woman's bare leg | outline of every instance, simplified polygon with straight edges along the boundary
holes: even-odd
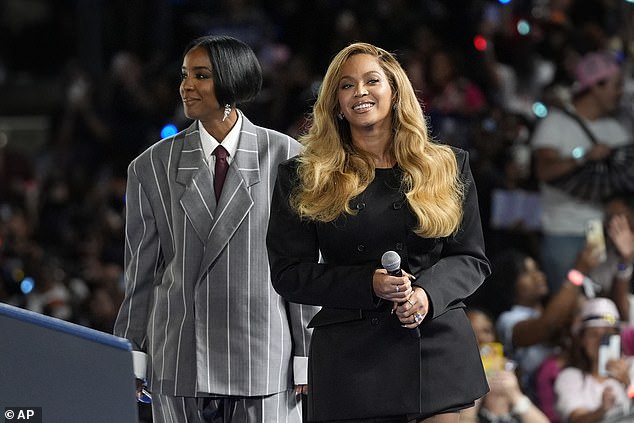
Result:
[[[425,419],[416,421],[414,420],[408,423],[459,423],[460,413],[458,412],[450,412],[452,413],[437,414],[439,415],[432,416]]]

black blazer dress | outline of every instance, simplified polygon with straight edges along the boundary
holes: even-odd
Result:
[[[464,408],[486,393],[488,389],[476,341],[462,301],[476,290],[490,273],[489,263],[485,255],[477,195],[466,151],[454,149],[465,188],[464,215],[459,232],[453,237],[437,239],[422,238],[413,232],[416,221],[399,189],[401,177],[399,168],[377,169],[374,181],[351,204],[357,214],[342,216],[330,223],[301,220],[289,206],[289,198],[297,183],[297,162],[294,158],[280,164],[273,196],[267,239],[273,286],[284,298],[292,302],[323,306],[309,325],[314,328],[309,355],[308,417],[310,421],[323,421],[391,416],[424,417],[442,412]],[[397,251],[402,258],[401,267],[416,277],[412,284],[425,288],[430,300],[430,311],[417,330],[402,328],[396,316],[390,313],[391,304],[376,297],[371,286],[374,269],[381,267],[380,258],[387,249]]]

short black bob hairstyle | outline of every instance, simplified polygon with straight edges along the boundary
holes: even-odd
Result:
[[[216,97],[221,107],[226,104],[233,105],[251,100],[259,93],[262,86],[262,71],[258,60],[252,49],[245,43],[235,38],[227,36],[202,36],[191,41],[184,50],[183,57],[192,49],[199,47],[206,49],[211,63]]]

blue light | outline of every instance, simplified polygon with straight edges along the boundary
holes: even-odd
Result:
[[[20,283],[20,289],[24,295],[31,293],[34,288],[35,285],[35,281],[30,277],[25,277]]]
[[[175,125],[171,124],[166,124],[161,130],[161,138],[166,138],[175,135],[178,131],[177,127]]]
[[[548,114],[548,110],[547,106],[540,102],[537,102],[532,105],[532,110],[535,115],[539,118],[543,118],[547,116]]]
[[[531,29],[529,22],[523,19],[517,22],[517,30],[519,34],[524,36],[529,34]]]
[[[513,0],[498,0],[500,4],[507,4],[511,2]]]
[[[585,149],[582,147],[576,147],[572,150],[572,154],[573,158],[578,159],[582,159],[585,155]]]

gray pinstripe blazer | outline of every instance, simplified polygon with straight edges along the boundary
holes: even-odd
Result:
[[[173,137],[159,141],[133,160],[128,169],[126,204],[125,297],[115,324],[114,334],[131,340],[135,348],[149,353],[149,389],[168,395],[195,396],[200,393],[253,396],[265,395],[280,392],[292,386],[292,356],[307,356],[311,332],[305,327],[317,310],[311,307],[288,303],[275,292],[272,286],[265,242],[271,197],[279,163],[299,152],[299,143],[286,135],[253,125],[245,116],[234,161],[230,165],[218,205],[214,196],[212,176],[203,152],[196,122]]]

